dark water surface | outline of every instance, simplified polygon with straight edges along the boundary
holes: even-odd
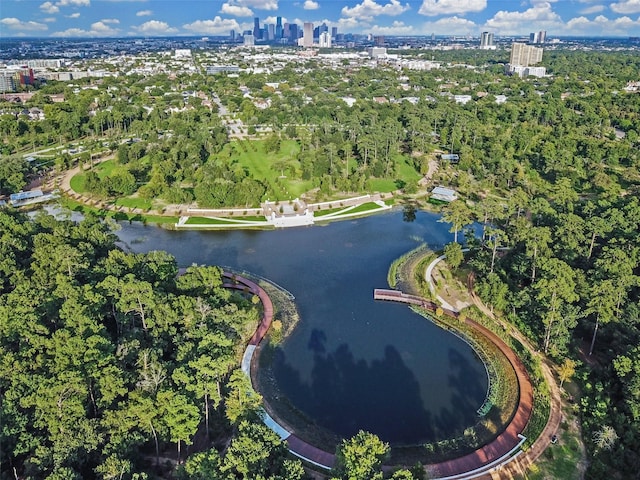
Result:
[[[269,231],[170,231],[140,224],[123,224],[119,236],[131,250],[138,252],[160,249],[168,251],[176,257],[179,265],[216,264],[249,271],[271,279],[295,295],[301,319],[293,332],[277,350],[273,367],[278,386],[293,405],[323,426],[343,437],[350,437],[362,428],[393,444],[412,444],[450,437],[476,422],[476,412],[486,396],[487,378],[484,366],[467,344],[411,311],[407,306],[373,301],[373,288],[387,288],[386,275],[392,261],[423,242],[435,249],[452,240],[447,224],[439,223],[437,215],[418,211],[415,222],[404,222],[401,210],[360,219],[318,226]]]

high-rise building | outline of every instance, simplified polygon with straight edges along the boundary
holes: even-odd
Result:
[[[255,17],[254,20],[254,26],[253,33],[254,39],[259,39],[261,38],[260,21],[258,17]]]
[[[230,39],[231,41],[235,41],[236,35],[235,29],[234,31],[233,28],[230,32]]]
[[[14,76],[12,72],[0,72],[0,93],[11,92],[16,91],[16,82]]]
[[[319,47],[322,48],[331,48],[332,46],[332,38],[330,34],[326,31],[320,34],[319,41]]]
[[[538,42],[540,44],[545,44],[546,42],[546,31],[540,31],[538,35],[539,35]]]
[[[290,32],[288,37],[290,41],[294,43],[298,41],[299,35],[299,26],[296,24],[290,24],[289,27],[289,32]]]
[[[275,27],[273,24],[269,24],[265,26],[265,32],[267,33],[266,38],[267,40],[272,41],[276,38],[275,35]]]
[[[482,32],[480,42],[480,49],[495,49],[496,47],[494,43],[494,34],[490,32]]]
[[[276,25],[275,30],[275,39],[278,40],[282,38],[283,36],[282,16],[278,16]]]
[[[544,44],[546,41],[546,31],[540,31],[538,32],[534,32],[530,33],[529,42],[529,43],[534,44]]]
[[[244,40],[243,45],[246,46],[251,46],[255,45],[255,38],[253,34],[245,34],[244,36]]]
[[[308,48],[313,46],[313,38],[314,28],[313,23],[309,22],[305,22],[303,28],[302,46]]]
[[[385,45],[385,37],[381,35],[379,35],[373,37],[373,41],[375,46],[382,47]]]
[[[513,42],[510,59],[510,65],[524,66],[525,67],[536,64],[542,61],[543,49],[535,47],[522,43],[517,43]]]
[[[338,27],[332,27],[331,32],[331,36],[334,40],[337,37],[338,33]]]

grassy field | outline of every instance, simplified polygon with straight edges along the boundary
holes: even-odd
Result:
[[[135,208],[145,210],[151,209],[153,205],[151,200],[138,197],[124,197],[116,200],[115,205],[128,208]]]
[[[230,153],[232,159],[237,160],[240,167],[246,168],[253,177],[266,182],[277,197],[269,200],[286,200],[296,198],[312,188],[312,182],[297,179],[300,169],[299,163],[296,159],[299,152],[299,146],[295,140],[283,140],[279,153],[265,153],[264,148],[264,141],[260,140],[250,141],[245,140],[233,142],[225,146],[226,153]],[[296,171],[295,175],[289,175],[291,170]]]
[[[114,160],[108,160],[95,166],[94,168],[99,178],[104,178],[110,176],[116,166],[116,165]],[[70,185],[72,189],[76,192],[81,194],[86,192],[85,184],[86,174],[87,173],[81,172],[72,177],[70,181]]]
[[[238,225],[239,222],[218,218],[202,217],[190,217],[185,223],[188,225],[202,225],[206,224],[219,225]],[[266,222],[264,217],[246,216],[248,217],[237,217],[237,219],[241,220],[259,222]]]
[[[116,212],[100,208],[93,207],[79,203],[67,198],[64,198],[59,201],[63,207],[75,212],[84,213],[92,212],[101,217],[106,218],[112,218],[118,221],[137,221],[145,223],[170,224],[174,224],[178,222],[178,217],[141,214],[131,214],[123,212]]]
[[[535,465],[531,467],[529,473],[526,478],[528,480],[544,480],[550,478],[568,480],[579,480],[582,476],[585,468],[580,438],[580,434],[577,417],[572,411],[565,409],[565,419],[561,425],[558,434],[558,443],[550,445]]]

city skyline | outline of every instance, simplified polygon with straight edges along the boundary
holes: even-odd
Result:
[[[212,1],[198,0],[172,1],[150,0],[60,0],[44,1],[22,0],[3,0],[0,15],[0,37],[115,37],[138,36],[228,36],[232,30],[238,33],[254,29],[254,19],[258,18],[261,25],[276,25],[276,17],[282,17],[282,22],[301,25],[309,21],[316,26],[324,23],[342,33],[371,33],[375,35],[466,35],[479,36],[484,30],[497,35],[527,35],[531,32],[545,30],[553,36],[640,36],[640,0],[616,0],[610,1],[588,0],[407,0],[242,0]]]

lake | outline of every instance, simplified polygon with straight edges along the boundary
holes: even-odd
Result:
[[[395,210],[355,220],[337,222],[327,225],[265,231],[172,231],[136,223],[123,223],[118,235],[131,251],[165,250],[173,254],[181,267],[197,264],[215,264],[252,272],[276,282],[294,295],[301,319],[292,333],[275,351],[272,367],[277,386],[291,404],[319,425],[346,439],[364,428],[394,445],[416,444],[452,437],[478,421],[476,411],[485,399],[488,383],[485,367],[475,353],[465,342],[441,329],[403,305],[373,301],[373,288],[387,288],[387,272],[392,261],[425,241],[434,250],[453,240],[448,224],[438,222],[439,215],[418,211],[414,222],[404,222],[401,210]],[[270,404],[278,413],[278,405]]]

